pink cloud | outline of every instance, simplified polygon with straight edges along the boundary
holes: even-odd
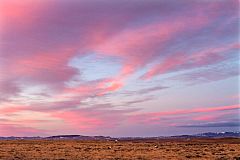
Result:
[[[104,43],[99,45],[95,50],[100,53],[121,58],[123,62],[123,66],[121,71],[119,74],[118,78],[122,78],[128,75],[133,73],[137,70],[143,67],[154,60],[160,56],[162,56],[157,53],[163,51],[167,43],[179,34],[184,31],[192,30],[196,30],[205,26],[209,24],[210,17],[205,16],[201,15],[197,15],[196,17],[192,18],[177,18],[173,21],[169,22],[169,21],[144,25],[140,28],[136,28],[133,30],[129,30],[123,31],[114,37],[109,39]]]
[[[100,107],[94,107],[82,108],[71,110],[61,111],[52,113],[52,116],[55,117],[62,119],[66,124],[78,130],[88,131],[101,130],[101,128],[105,128],[107,130],[122,124],[127,118],[129,113],[136,111],[136,109],[118,109],[110,108],[107,106],[99,108]]]
[[[44,108],[40,106],[34,108],[28,107],[17,107],[7,108],[0,110],[1,114],[16,114],[21,111],[31,110],[45,113],[47,109],[49,114],[51,118],[62,120],[65,127],[62,128],[62,134],[67,130],[71,129],[76,133],[91,133],[104,134],[109,133],[113,130],[117,130],[123,126],[128,127],[132,126],[134,127],[138,126],[143,127],[142,125],[159,126],[173,126],[171,127],[182,125],[190,121],[196,123],[204,121],[205,122],[214,122],[219,120],[219,118],[223,120],[228,121],[229,118],[223,116],[230,116],[230,118],[234,118],[236,114],[236,110],[240,109],[239,105],[224,106],[204,108],[186,109],[178,110],[174,111],[141,113],[139,109],[117,109],[110,105],[105,104],[100,106],[79,108],[68,108],[69,105],[66,102],[66,106],[60,110],[58,109]],[[45,130],[44,132],[40,130],[32,128],[23,127],[21,131],[19,126],[13,126],[8,122],[1,126],[0,129],[5,130],[4,135],[10,135],[14,133],[9,130],[19,130],[22,135],[27,135],[32,134],[37,135],[42,135],[42,133],[55,133],[55,131]],[[11,124],[21,125],[22,124],[30,124],[38,127],[38,123],[46,123],[28,119],[30,120],[24,121],[12,121]],[[55,105],[63,105],[61,102]],[[101,129],[104,128],[104,131]]]
[[[240,109],[240,105],[233,105],[231,106],[225,106],[206,108],[200,108],[184,110],[172,111],[164,112],[142,113],[138,113],[139,110],[123,109],[118,109],[106,107],[100,107],[82,108],[57,112],[53,112],[52,115],[53,117],[62,119],[68,128],[72,128],[76,132],[80,131],[86,133],[111,133],[111,130],[115,130],[122,129],[123,125],[126,127],[133,127],[153,126],[157,127],[162,126],[174,127],[184,125],[189,122],[193,122],[197,124],[201,122],[213,122],[221,120],[229,121],[232,120],[224,116],[226,116],[234,118],[236,115],[236,110]],[[101,130],[105,127],[104,131]],[[211,113],[211,115],[205,115]]]
[[[185,70],[190,69],[197,68],[220,62],[225,60],[231,55],[225,56],[226,52],[233,50],[239,49],[239,44],[237,43],[233,43],[235,44],[230,44],[223,46],[215,48],[210,48],[188,55],[185,53],[181,53],[177,52],[167,57],[160,63],[156,65],[152,68],[146,73],[144,74],[142,78],[147,79],[149,79],[157,75],[166,73],[174,71]]]
[[[115,91],[123,86],[123,83],[119,81],[110,79],[100,79],[102,80],[93,81],[89,81],[89,82],[78,85],[71,87],[65,87],[65,88],[57,97],[59,98],[68,97],[80,96],[78,97],[98,96],[102,96],[104,95]]]
[[[193,118],[193,120],[202,121],[212,121],[218,118],[220,116],[212,115],[204,115],[202,116],[198,116]]]
[[[123,80],[148,64],[160,57],[165,57],[164,51],[175,37],[181,36],[181,32],[189,32],[203,28],[211,24],[211,20],[222,14],[219,10],[221,3],[211,3],[206,7],[199,4],[193,6],[195,16],[173,16],[171,21],[158,19],[149,23],[143,23],[140,25],[133,25],[133,27],[127,27],[130,23],[132,19],[142,18],[142,11],[148,9],[146,14],[155,15],[160,7],[143,2],[137,7],[133,5],[134,11],[122,9],[119,19],[111,15],[116,13],[106,9],[104,5],[100,5],[98,8],[106,10],[108,18],[103,14],[103,15],[91,11],[95,8],[95,3],[87,2],[74,2],[68,3],[62,2],[56,3],[55,1],[51,2],[36,1],[34,4],[26,0],[21,3],[14,1],[4,1],[0,4],[4,10],[3,17],[9,17],[9,20],[4,19],[0,22],[5,26],[1,33],[5,42],[2,47],[4,60],[6,63],[2,68],[4,75],[4,79],[8,79],[12,81],[17,81],[24,79],[19,77],[23,77],[32,83],[39,82],[53,85],[60,84],[64,87],[63,83],[69,81],[73,76],[78,74],[78,69],[68,66],[69,61],[76,56],[87,54],[92,51],[109,56],[113,56],[119,58],[122,63],[122,68],[117,77],[112,77],[117,82],[109,82],[106,90],[115,91],[125,86]],[[163,72],[174,67],[170,62],[165,62],[165,69],[161,67],[157,67],[145,75],[150,77],[158,72]],[[217,10],[216,14],[207,15],[202,12],[208,12],[213,9]],[[18,30],[14,27],[6,27],[9,26],[18,26],[18,21],[14,20],[21,20],[21,26]],[[82,13],[76,11],[84,9],[88,16],[83,16]],[[64,13],[66,18],[62,26],[61,18]],[[4,70],[12,71],[10,78]],[[87,21],[89,17],[95,22],[92,24]],[[113,8],[118,5],[109,3]],[[168,4],[171,9],[175,5]],[[181,59],[175,58],[177,63]],[[77,16],[80,21],[75,20]],[[70,32],[63,32],[67,29]],[[188,14],[188,12],[183,12],[183,14]],[[142,3],[145,4],[143,8]]]
[[[123,88],[124,83],[120,81],[122,80],[109,79],[108,79],[101,81],[98,85],[99,89],[101,89],[101,91],[97,94],[100,96],[108,93],[113,92],[121,88],[122,86]]]
[[[17,0],[2,0],[0,4],[1,16],[0,14],[1,19],[0,21],[1,29],[6,30],[11,29],[9,28],[21,29],[26,28],[33,23],[36,19],[36,17],[32,15],[34,15],[42,11],[47,7],[47,3],[39,0],[34,1],[34,3],[30,0],[23,0],[20,2]],[[16,25],[17,23],[17,27]]]
[[[72,67],[68,66],[68,63],[71,58],[73,53],[72,49],[63,49],[67,51],[61,51],[59,50],[57,54],[55,53],[36,53],[23,57],[18,57],[10,60],[14,60],[14,63],[10,62],[10,64],[4,68],[9,68],[11,76],[20,77],[25,77],[21,79],[26,79],[31,81],[42,82],[46,84],[51,83],[57,83],[67,81],[72,78],[72,77],[78,73],[76,69]]]
[[[169,117],[173,116],[174,119],[174,116],[182,116],[187,115],[191,117],[191,114],[197,114],[213,112],[213,113],[218,112],[226,111],[231,110],[236,110],[240,109],[240,106],[238,105],[233,105],[231,106],[222,106],[218,107],[204,108],[197,108],[185,110],[184,109],[180,110],[172,111],[162,112],[158,112],[142,114],[134,115],[130,117],[130,121],[133,122],[148,123],[152,122],[154,123],[158,123],[162,117]]]
[[[9,106],[9,105],[3,108],[0,108],[0,112],[2,115],[7,114],[15,113],[21,111],[27,110],[28,108],[29,107],[21,106]]]
[[[0,124],[0,128],[1,136],[7,136],[5,137],[12,136],[20,136],[18,137],[25,136],[47,136],[47,133],[46,135],[45,130],[38,129],[29,127],[21,126],[23,125],[7,124]]]

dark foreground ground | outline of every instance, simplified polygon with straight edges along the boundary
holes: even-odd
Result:
[[[35,160],[46,160],[50,159],[67,160],[93,160],[97,159],[110,160],[125,159],[123,160],[134,159],[150,160],[175,159],[213,159],[211,160],[217,159],[221,160],[230,159],[235,159],[240,160],[240,139],[224,138],[226,139],[196,139],[188,140],[184,139],[166,140],[145,140],[123,141],[89,141],[67,140],[4,140],[0,141],[0,159],[7,160],[17,159],[26,160],[34,159]]]

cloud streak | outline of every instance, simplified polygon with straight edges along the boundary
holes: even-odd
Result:
[[[239,122],[239,121],[235,122],[224,122],[210,123],[199,124],[195,125],[191,125],[179,126],[180,127],[192,127],[196,128],[207,127],[240,127]]]

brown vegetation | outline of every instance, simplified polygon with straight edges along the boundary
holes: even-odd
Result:
[[[150,160],[169,159],[217,159],[221,160],[230,159],[240,159],[240,139],[195,139],[189,140],[183,139],[145,140],[123,141],[90,141],[68,140],[4,140],[0,141],[0,159],[7,160],[18,159],[29,160],[33,159],[40,160],[56,159],[61,160],[92,160],[96,159],[113,160],[118,160],[125,159],[123,160],[134,159]]]

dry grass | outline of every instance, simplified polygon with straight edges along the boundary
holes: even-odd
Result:
[[[217,159],[221,160],[230,159],[236,159],[240,160],[240,139],[196,139],[188,141],[179,139],[174,140],[164,140],[120,141],[116,142],[112,141],[95,141],[61,140],[8,140],[0,141],[0,159],[7,160],[17,159],[26,160],[31,159],[38,160],[46,160],[50,159],[67,160],[93,160],[97,159],[112,160],[122,159],[126,160],[131,159],[153,160],[166,159]]]

